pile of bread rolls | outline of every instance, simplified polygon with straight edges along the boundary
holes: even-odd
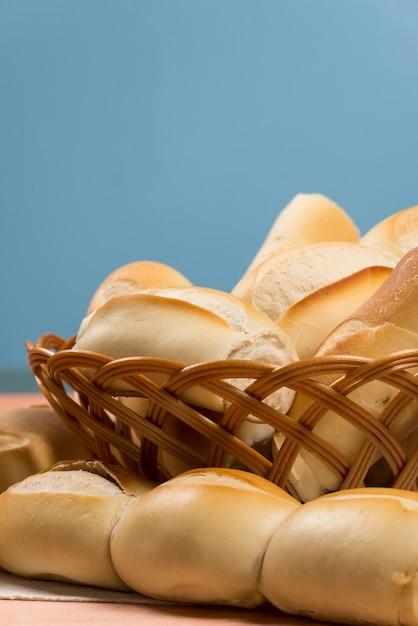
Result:
[[[334,202],[321,194],[299,194],[281,211],[253,260],[230,292],[193,284],[177,271],[159,263],[139,262],[116,269],[97,289],[78,330],[74,350],[95,352],[113,358],[142,356],[168,359],[184,365],[220,360],[244,359],[281,366],[317,355],[342,354],[371,357],[418,347],[418,337],[415,311],[418,300],[417,268],[418,250],[418,207],[412,207],[384,219],[363,236],[346,212]],[[311,453],[302,450],[289,475],[289,485],[302,502],[339,488],[340,479]],[[315,432],[351,461],[356,455],[365,439],[360,430],[330,411],[315,428]],[[283,434],[249,415],[236,435],[269,458],[273,458],[283,443]],[[350,397],[376,418],[396,390],[385,384],[375,382],[353,392]],[[264,399],[267,404],[297,420],[304,412],[311,399],[286,387]],[[195,386],[182,394],[181,400],[222,415],[227,407],[224,400]],[[164,428],[204,455],[207,442],[180,421],[167,416]],[[194,466],[160,449],[158,462],[164,476],[170,478]],[[415,400],[404,410],[396,436],[407,441],[415,430],[418,405]],[[122,398],[132,408],[143,406],[140,399],[135,405],[134,389],[114,386]],[[250,381],[243,379],[232,383],[245,389]],[[234,468],[242,465],[231,457],[228,464]]]
[[[249,472],[225,468],[208,468],[191,470],[158,485],[120,468],[95,461],[73,461],[59,463],[10,487],[0,495],[0,566],[16,575],[44,580],[54,580],[140,593],[164,601],[237,606],[250,609],[267,603],[286,613],[346,624],[363,623],[414,626],[418,623],[418,495],[411,492],[385,488],[365,488],[332,493],[303,504],[269,481]]]
[[[27,407],[23,414],[0,417],[0,567],[19,575],[136,591],[162,600],[236,605],[251,608],[267,602],[288,613],[341,623],[418,624],[418,494],[384,487],[339,491],[332,473],[310,454],[301,450],[290,479],[297,499],[267,480],[231,464],[223,468],[192,468],[161,452],[168,479],[159,485],[127,470],[88,459],[88,452],[63,429],[52,409],[41,408],[46,415],[32,420],[33,407]],[[322,194],[298,194],[280,214],[252,261],[230,293],[194,284],[174,268],[158,262],[140,261],[118,268],[97,287],[77,333],[74,350],[98,352],[112,358],[143,356],[169,359],[183,365],[229,359],[246,359],[280,366],[317,355],[340,354],[374,357],[418,346],[418,207],[411,207],[380,222],[363,236],[345,211]],[[348,458],[355,455],[363,441],[357,432],[331,412],[318,425],[318,431]],[[237,435],[251,446],[267,446],[273,456],[283,443],[281,433],[249,416]],[[308,399],[290,389],[282,389],[265,401],[297,421],[305,409]],[[357,401],[378,419],[380,407],[396,392],[385,383],[372,383]],[[191,387],[181,399],[203,409],[220,414],[227,408],[215,393]],[[418,397],[405,408],[397,436],[414,447],[418,429]],[[131,408],[142,401],[123,387],[114,390]],[[190,446],[201,444],[186,429],[182,434]]]

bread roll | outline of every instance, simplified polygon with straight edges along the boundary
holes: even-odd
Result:
[[[232,291],[234,295],[251,304],[274,320],[278,320],[288,308],[320,288],[342,279],[362,269],[376,265],[393,268],[399,260],[399,255],[351,242],[325,242],[292,249],[270,257],[251,271],[245,274]]]
[[[5,490],[11,485],[22,480],[28,476],[44,469],[59,461],[88,458],[90,454],[65,425],[56,413],[47,405],[12,407],[0,411],[0,492]]]
[[[261,604],[265,599],[259,588],[259,577],[265,549],[274,531],[287,516],[301,505],[285,492],[268,481],[250,473],[236,470],[219,470],[210,468],[188,472],[160,485],[125,510],[113,532],[111,542],[111,555],[116,571],[128,586],[141,593],[164,600],[200,603],[222,604],[253,607]]]
[[[110,555],[110,537],[119,517],[127,505],[154,487],[154,484],[117,467],[95,461],[75,462],[60,463],[45,471],[28,477],[0,494],[0,567],[14,574],[30,578],[59,580],[113,589],[128,589],[114,570]]]
[[[404,254],[418,245],[418,206],[414,206],[392,214],[379,222],[363,235],[361,241],[364,245],[373,246],[382,249],[386,249]]]
[[[389,267],[373,266],[367,267],[315,291],[288,308],[277,320],[278,326],[284,330],[294,345],[300,359],[313,356],[327,336],[352,312],[362,305],[368,298],[372,296],[393,270]]]
[[[84,319],[77,335],[74,349],[93,351],[115,358],[143,356],[167,359],[187,365],[221,359],[249,359],[281,365],[297,360],[296,351],[286,335],[264,315],[228,293],[216,290],[191,288],[194,293],[193,299],[199,300],[195,294],[199,293],[202,301],[200,305],[175,297],[161,296],[150,293],[132,294],[115,297]],[[181,396],[187,401],[215,411],[224,412],[224,400],[202,389],[191,388]],[[276,405],[287,411],[293,398],[293,392],[284,389],[275,396]]]
[[[247,359],[281,365],[297,360],[296,351],[286,335],[271,320],[255,309],[230,294],[219,290],[187,286],[187,287],[154,289],[147,292],[114,298],[84,320],[80,328],[74,348],[78,350],[91,350],[116,358],[134,356],[146,356],[168,359],[187,365],[209,361],[232,359]],[[211,419],[220,419],[228,405],[223,398],[195,385],[180,395],[184,401],[216,413],[210,415]],[[193,450],[198,451],[205,458],[209,442],[186,425],[180,424],[177,419],[168,414],[164,420],[163,429],[180,439]],[[234,434],[250,445],[265,445],[269,441],[269,450],[274,431],[273,427],[249,416]],[[179,459],[160,447],[159,458],[161,470],[167,479],[192,467],[189,462]],[[282,388],[267,398],[266,402],[282,412],[287,412],[295,393],[289,389]],[[121,385],[117,389],[125,398],[121,397],[121,402],[144,415],[144,399],[132,397],[136,392]],[[251,381],[243,378],[228,381],[238,387],[245,388]],[[162,377],[152,376],[154,380],[162,382]],[[235,465],[235,458],[228,461]]]
[[[182,274],[178,271],[170,266],[160,262],[141,260],[124,265],[118,268],[108,275],[98,287],[94,294],[88,307],[87,313],[89,314],[113,296],[129,293],[134,293],[151,287],[166,286],[191,285],[190,281]]]
[[[317,351],[317,355],[343,354],[375,358],[403,350],[418,349],[418,248],[414,248],[404,256],[381,287],[355,312],[346,319],[330,334]],[[328,411],[315,427],[315,432],[336,447],[350,460],[354,458],[364,440],[364,433],[333,412]],[[378,419],[385,408],[396,393],[396,388],[377,380],[363,385],[348,396]],[[318,483],[318,491],[315,495],[336,490],[339,486],[339,479],[315,457],[302,449],[300,454],[306,462],[306,472],[312,472]],[[405,439],[415,427],[418,410],[418,400],[413,400],[403,410],[391,430],[399,440]],[[288,414],[297,420],[310,403],[309,399],[298,392]],[[324,382],[330,384],[333,380],[333,376],[324,378]]]
[[[307,194],[299,193],[291,201],[278,215],[260,248],[251,263],[249,269],[254,268],[270,256],[291,248],[327,241],[341,241],[358,242],[360,234],[357,227],[345,211],[334,202],[325,196],[317,193]]]
[[[231,326],[241,330],[245,328],[245,332],[249,335],[256,335],[260,332],[264,333],[267,327],[273,329],[271,321],[254,308],[244,304],[238,299],[222,291],[205,287],[188,286],[184,287],[165,287],[149,289],[145,292],[161,297],[178,299],[201,307],[225,319]],[[270,455],[271,445],[271,440],[274,430],[271,426],[260,422],[250,415],[242,424],[237,431],[237,436],[266,455]],[[164,425],[164,430],[187,444],[192,448],[199,449],[205,457],[210,443],[185,424],[172,416],[167,415]],[[161,449],[159,453],[161,463],[170,478],[191,468],[190,466]],[[288,407],[294,394],[286,390],[273,395],[267,402],[280,410],[284,410],[283,398],[288,397]],[[279,328],[284,344],[289,346],[289,361],[293,361],[296,356],[293,346]],[[235,385],[243,388],[251,381],[244,379],[234,381]],[[261,354],[261,360],[266,361],[266,357]],[[133,406],[132,400],[128,400],[128,405]],[[234,466],[235,462],[231,457],[230,461]]]
[[[271,603],[287,613],[339,623],[351,624],[368,623],[380,626],[415,626],[418,622],[418,608],[416,600],[418,591],[418,494],[407,491],[375,488],[344,491],[321,497],[298,508],[279,524],[267,548],[260,577],[260,589]]]

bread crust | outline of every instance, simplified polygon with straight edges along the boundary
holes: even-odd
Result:
[[[414,333],[418,333],[418,317],[416,313],[418,305],[418,246],[406,253],[398,263],[395,270],[373,295],[373,296],[364,302],[362,306],[350,315],[346,319],[334,332],[334,336],[344,332],[344,325],[349,324],[356,320],[361,324],[373,327],[389,322],[398,327]],[[322,350],[327,350],[326,342]]]
[[[119,517],[126,506],[140,495],[132,494],[132,489],[141,495],[155,486],[151,481],[121,475],[119,469],[96,461],[85,461],[70,463],[60,463],[45,471],[28,477],[0,494],[0,566],[12,573],[29,578],[60,580],[112,589],[129,589],[117,574],[110,558],[110,535]],[[129,493],[122,486],[127,482]]]
[[[140,294],[131,294],[112,298],[83,321],[73,349],[94,351],[115,358],[142,356],[166,359],[178,362],[180,366],[219,360],[252,360],[280,366],[298,360],[296,350],[286,334],[273,322],[258,310],[228,293],[219,290],[201,287],[185,286],[186,287],[149,289]],[[227,407],[226,401],[221,397],[198,386],[193,386],[182,393],[180,397],[184,401],[215,413],[214,419],[220,419]],[[272,439],[274,428],[249,416],[242,425],[236,435],[250,445]],[[206,443],[194,431],[168,414],[164,421],[163,428],[187,442],[191,449],[198,450],[203,454]],[[173,455],[159,450],[159,463],[166,478],[192,468],[176,459]],[[266,399],[267,403],[285,413],[293,402],[294,392],[287,388],[281,388]],[[135,392],[122,385],[116,390],[131,397],[120,400],[142,414],[144,410],[144,399],[134,399]],[[227,381],[243,390],[253,381],[235,378]],[[149,376],[160,384],[161,376]]]
[[[260,579],[260,588],[273,605],[288,613],[308,616],[316,619],[349,624],[370,623],[386,626],[416,626],[418,618],[416,596],[418,589],[418,497],[416,493],[392,489],[369,489],[349,490],[327,495],[305,504],[285,519],[275,532],[266,551]]]
[[[233,289],[232,293],[257,308],[273,320],[278,320],[287,309],[310,294],[334,282],[342,279],[364,268],[378,265],[391,268],[395,267],[400,258],[399,254],[393,254],[357,243],[345,242],[325,242],[296,248],[271,256],[252,270],[246,273]]]
[[[360,236],[358,228],[347,213],[333,201],[324,195],[317,193],[298,193],[279,213],[251,263],[248,269],[252,269],[272,255],[291,248],[327,241],[343,241],[358,242]]]
[[[166,600],[199,603],[223,604],[250,607],[257,606],[265,600],[259,589],[259,576],[265,548],[274,530],[290,512],[301,506],[299,502],[268,481],[252,474],[235,470],[207,468],[190,471],[160,485],[128,508],[120,519],[112,534],[111,547],[112,560],[119,575],[132,589],[149,596]]]
[[[165,296],[147,292],[114,297],[82,321],[73,349],[93,351],[115,358],[141,356],[168,359],[183,365],[229,359],[250,359],[281,365],[297,360],[297,355],[293,345],[283,331],[257,310],[230,294],[218,290],[190,288],[180,290],[164,290]],[[190,389],[181,396],[188,402],[216,411],[223,412],[224,406],[223,400],[211,393],[200,390]],[[288,410],[294,394],[288,389],[279,394],[282,410]],[[188,301],[185,294],[189,290],[194,296]],[[201,305],[195,304],[197,294],[201,296]]]
[[[191,285],[189,279],[177,270],[169,265],[159,262],[147,260],[140,260],[129,263],[117,268],[107,276],[97,288],[90,302],[87,310],[87,314],[92,312],[112,297],[126,293],[135,293],[151,287],[168,286]]]
[[[376,224],[366,233],[362,236],[361,241],[363,244],[393,251],[398,251],[402,254],[404,254],[418,245],[418,205],[416,205],[392,214],[382,220]]]
[[[12,407],[0,411],[0,493],[11,485],[22,480],[28,476],[49,467],[58,461],[88,458],[91,454],[77,439],[55,412],[49,405],[33,405],[35,406]]]
[[[330,333],[347,317],[349,313],[353,312],[368,300],[391,274],[393,268],[372,265],[317,290],[310,294],[287,309],[277,320],[278,325],[284,330],[296,348],[299,358],[308,358],[313,356]]]

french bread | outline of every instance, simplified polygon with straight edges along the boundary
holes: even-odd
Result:
[[[265,554],[260,579],[260,590],[273,605],[284,612],[337,623],[354,624],[366,623],[381,626],[415,626],[418,622],[418,608],[416,600],[418,591],[418,495],[412,492],[386,488],[366,488],[341,491],[318,498],[301,506],[283,520],[273,535]]]
[[[251,263],[248,269],[252,269],[274,254],[292,248],[327,241],[341,241],[358,242],[360,236],[358,228],[347,213],[333,201],[321,194],[315,193],[300,193],[295,196],[283,210],[279,213],[266,237]]]
[[[277,323],[286,333],[294,345],[300,359],[308,358],[315,354],[325,339],[349,314],[361,306],[366,300],[372,296],[392,271],[391,267],[371,266],[362,269],[323,287],[311,293],[291,306],[278,318]]]
[[[178,299],[203,308],[223,318],[233,327],[240,330],[244,329],[249,338],[266,332],[269,327],[273,332],[273,326],[268,318],[254,308],[225,292],[210,288],[191,286],[163,287],[150,289],[145,292],[161,297]],[[242,424],[237,432],[239,438],[268,455],[270,450],[273,431],[272,427],[255,419],[250,415]],[[205,456],[207,452],[208,442],[200,437],[185,424],[169,415],[165,420],[164,429],[172,435],[181,440],[188,443],[191,447],[200,449]],[[192,468],[160,449],[161,462],[171,477]],[[283,390],[265,401],[283,412],[287,403],[289,407],[294,394],[287,390]],[[293,345],[279,327],[279,331],[284,346],[288,346],[289,352],[288,357],[282,358],[280,364],[293,361],[296,357]],[[243,352],[242,358],[253,358],[267,362],[271,362],[271,356],[261,354],[257,356],[253,351],[253,357],[249,357]],[[244,388],[250,381],[246,379],[234,380],[235,385]],[[289,399],[283,402],[285,397]]]
[[[294,248],[272,256],[245,274],[232,290],[234,295],[251,304],[276,322],[288,308],[315,291],[329,284],[342,279],[367,267],[378,266],[393,268],[399,260],[399,254],[350,242],[325,242]]]
[[[418,205],[417,205],[392,214],[382,220],[375,225],[361,237],[361,243],[366,245],[397,252],[404,254],[418,245]]]
[[[131,474],[121,468],[96,461],[75,461],[59,463],[44,471],[30,476],[11,486],[0,495],[0,567],[14,574],[29,578],[58,580],[112,589],[128,589],[127,585],[118,576],[111,561],[110,550],[110,537],[120,515],[133,500],[140,497],[155,486],[152,482]]]
[[[209,361],[233,359],[248,359],[276,365],[283,365],[297,360],[296,351],[284,332],[264,314],[230,294],[219,290],[200,287],[187,286],[175,288],[162,288],[113,298],[84,320],[78,334],[74,349],[98,352],[114,358],[134,356],[147,356],[168,359],[187,365]],[[189,403],[217,413],[219,420],[228,406],[223,398],[200,387],[194,386],[182,393],[180,398]],[[239,428],[236,435],[251,446],[264,445],[271,441],[274,431],[273,427],[257,420],[250,415]],[[193,430],[168,414],[165,419],[163,428],[172,435],[179,437],[193,449],[205,454],[207,441]],[[161,448],[159,452],[160,466],[167,478],[192,468]],[[285,387],[270,396],[266,401],[275,408],[283,412],[288,411],[295,393]],[[120,401],[144,414],[144,399],[132,397],[133,390],[126,389],[126,398]],[[244,379],[235,379],[228,381],[240,388],[245,388],[251,381]],[[161,377],[151,376],[160,383]]]
[[[35,405],[31,406],[12,407],[0,410],[0,493],[11,485],[22,480],[28,476],[45,469],[58,461],[82,459],[89,458],[90,454],[65,425],[53,409],[46,405]]]
[[[316,354],[323,355],[342,354],[374,358],[400,351],[418,348],[418,321],[416,313],[418,309],[418,248],[414,248],[403,256],[388,278],[364,304],[334,329],[321,345]],[[358,429],[332,411],[328,411],[314,428],[315,432],[337,448],[351,461],[354,457],[364,440],[364,434]],[[350,397],[377,419],[395,394],[397,389],[388,384],[377,380],[368,383],[350,393]],[[315,457],[305,450],[301,450],[300,454],[306,464],[306,472],[312,472],[318,483],[317,496],[328,491],[335,491],[339,486],[337,477]],[[413,399],[402,411],[392,429],[397,438],[401,440],[408,436],[416,427],[416,421],[418,413],[418,399]],[[297,420],[311,402],[303,393],[297,393],[288,415]],[[331,383],[334,377],[324,377],[324,382]]]
[[[164,296],[151,293],[140,293],[114,297],[82,321],[73,349],[98,352],[113,358],[144,356],[167,359],[188,365],[221,359],[249,359],[281,365],[297,360],[296,351],[284,332],[257,310],[228,293],[207,288],[185,288],[180,298],[178,291],[165,290]],[[223,399],[202,389],[198,390],[191,388],[182,395],[191,403],[222,413],[225,407]],[[293,398],[293,392],[285,389],[275,400],[286,411]],[[187,289],[193,294],[188,302],[185,293]]]
[[[143,594],[164,600],[198,603],[222,604],[251,607],[262,604],[265,598],[259,589],[259,577],[265,549],[275,529],[290,513],[303,505],[267,480],[253,474],[237,470],[208,468],[195,470],[178,476],[158,486],[126,509],[114,529],[111,540],[111,555],[114,566],[121,579],[131,588]]]
[[[144,260],[139,260],[123,265],[117,268],[107,276],[97,288],[88,306],[87,314],[92,312],[110,298],[116,295],[127,293],[134,293],[151,287],[166,286],[191,285],[190,281],[184,275],[174,268],[166,264],[160,262]]]

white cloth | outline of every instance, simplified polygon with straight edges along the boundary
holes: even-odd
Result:
[[[134,592],[115,591],[63,582],[45,581],[30,579],[19,577],[0,569],[0,599],[5,600],[25,600],[101,602],[132,604],[169,604],[171,603],[162,602]]]

